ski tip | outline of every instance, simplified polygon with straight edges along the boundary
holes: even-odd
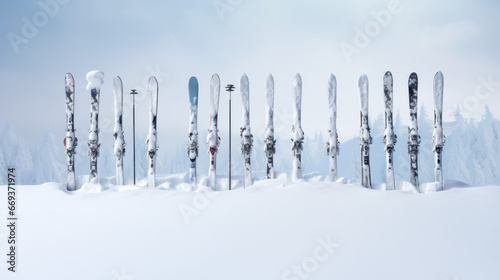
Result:
[[[220,81],[219,75],[217,74],[213,74],[211,79],[212,81],[212,82],[216,80],[219,81]]]
[[[149,79],[149,80],[148,84],[151,85],[158,85],[158,82],[155,76],[151,76]]]
[[[246,73],[244,73],[241,78],[240,81],[241,84],[248,84],[248,80],[249,81],[247,74],[246,76]]]
[[[330,74],[329,77],[328,81],[329,89],[333,89],[335,88],[337,83],[336,78],[333,74]]]
[[[409,87],[414,87],[416,88],[418,84],[418,77],[416,73],[414,72],[412,72],[409,77],[408,84]]]
[[[190,77],[189,81],[189,85],[193,85],[196,84],[197,86],[198,82],[198,81],[196,77],[192,76],[193,77]]]
[[[115,88],[120,87],[121,89],[122,85],[122,81],[120,77],[118,76],[117,76],[113,78],[113,81]]]
[[[267,76],[267,87],[268,89],[273,88],[274,88],[274,79],[273,75],[269,74],[269,76]]]
[[[336,82],[336,78],[334,74],[332,72],[329,76],[329,81]]]
[[[301,86],[302,84],[301,75],[298,73],[297,73],[294,78],[294,82],[293,85],[296,86]]]
[[[392,91],[393,83],[393,77],[391,72],[389,71],[387,71],[384,75],[383,80],[384,88],[388,88],[391,92]]]
[[[441,71],[438,71],[435,75],[435,79],[441,79],[442,80],[443,79],[443,75]]]
[[[418,77],[416,73],[414,72],[412,72],[409,77],[409,79],[414,80],[418,80]]]
[[[90,90],[94,88],[99,88],[103,83],[104,85],[104,72],[99,70],[95,70],[87,73],[86,78],[88,82],[86,89],[90,91]]]
[[[189,80],[188,87],[190,98],[191,100],[191,96],[197,96],[198,94],[198,81],[196,77],[192,76]]]
[[[368,87],[368,78],[366,74],[362,74],[359,79],[358,82],[358,86],[361,88],[359,89],[363,88]]]
[[[443,82],[444,84],[442,72],[440,71],[439,71],[435,74],[434,79],[434,96],[441,95],[442,98],[443,86]]]
[[[68,72],[67,74],[66,72],[65,79],[65,83],[67,87],[73,87],[74,89],[74,78],[72,74]]]

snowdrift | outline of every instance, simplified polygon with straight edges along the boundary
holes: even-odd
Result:
[[[158,177],[158,189],[147,189],[145,179],[136,186],[113,186],[114,178],[101,178],[101,184],[83,184],[77,192],[67,192],[63,184],[55,183],[18,187],[19,243],[19,268],[15,274],[1,268],[0,279],[72,279],[76,280],[173,279],[427,279],[500,279],[500,240],[500,220],[496,217],[500,211],[500,186],[473,187],[454,181],[445,181],[445,191],[420,194],[407,182],[397,182],[397,191],[382,191],[384,184],[375,184],[375,190],[363,188],[357,180],[342,178],[332,183],[323,182],[326,175],[308,174],[299,183],[291,184],[286,173],[273,180],[263,180],[264,174],[258,174],[253,186],[244,190],[241,177],[234,178],[234,191],[216,191],[203,187],[206,177],[196,186],[187,184],[187,174]],[[6,227],[0,229],[0,252],[7,252]],[[4,191],[0,196],[0,208],[6,209],[6,197]],[[217,182],[222,189],[227,187],[227,179],[220,177]],[[6,211],[0,211],[0,219],[6,221]],[[80,176],[80,184],[86,179]]]

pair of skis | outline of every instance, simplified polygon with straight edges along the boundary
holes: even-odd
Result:
[[[86,76],[88,82],[87,89],[91,95],[91,103],[90,110],[91,114],[90,123],[88,150],[90,158],[90,171],[89,180],[94,183],[97,179],[97,159],[99,155],[99,149],[100,145],[98,140],[99,136],[98,121],[99,107],[100,87],[103,83],[104,73],[100,71],[90,71]],[[78,142],[77,138],[75,137],[74,118],[75,83],[71,73],[66,73],[65,78],[66,108],[66,136],[64,140],[64,144],[66,147],[67,162],[68,166],[67,171],[67,188],[70,192],[76,190],[76,181],[74,160],[74,156]]]
[[[158,83],[155,77],[150,77],[148,84],[149,110],[149,120],[150,124],[146,144],[148,148],[147,153],[149,159],[148,166],[148,173],[147,186],[154,189],[156,182],[156,176],[155,172],[156,166],[156,153],[159,146],[157,139],[157,119],[158,97]],[[123,185],[124,181],[123,172],[123,157],[125,153],[125,143],[123,131],[123,86],[121,78],[118,76],[113,79],[114,85],[114,102],[115,116],[114,137],[115,141],[114,146],[114,153],[116,157],[116,185]]]
[[[434,164],[434,168],[435,182],[439,184],[438,189],[443,189],[442,162],[442,151],[445,141],[445,137],[443,133],[442,122],[443,90],[443,75],[439,70],[434,77],[433,94],[434,108],[433,151],[435,155]],[[408,84],[409,89],[410,113],[411,121],[408,129],[409,133],[408,144],[408,152],[410,155],[410,182],[417,187],[419,186],[418,170],[418,156],[420,140],[420,136],[418,135],[417,114],[418,79],[416,73],[411,73]]]
[[[148,82],[149,112],[149,120],[150,124],[146,144],[148,148],[148,156],[149,160],[148,169],[148,187],[155,188],[156,176],[155,172],[156,166],[156,153],[158,148],[157,135],[157,121],[158,87],[158,83],[155,77],[151,77]],[[114,137],[115,141],[114,146],[114,153],[116,157],[116,185],[123,185],[124,181],[123,172],[123,157],[125,153],[125,143],[123,131],[123,84],[121,78],[118,76],[113,79],[114,85],[114,102],[115,116]]]
[[[210,87],[210,125],[209,132],[207,136],[208,152],[210,156],[208,176],[208,186],[215,189],[216,183],[216,161],[218,150],[220,143],[220,138],[218,134],[218,118],[220,87],[220,77],[215,73],[212,77]],[[251,133],[249,111],[249,83],[247,75],[245,73],[240,80],[240,87],[243,105],[242,111],[243,117],[243,123],[240,131],[240,135],[242,139],[241,145],[241,149],[244,159],[244,187],[252,185],[251,164],[250,160],[253,137]],[[198,86],[196,81],[196,87],[194,86],[196,77],[193,79],[193,87],[190,81],[189,89],[191,106],[191,123],[189,131],[188,154],[191,160],[194,164],[191,165],[190,174],[195,173],[196,163],[195,165],[194,147],[197,146],[197,136],[195,143],[194,133],[196,126],[196,115],[195,108],[198,108],[194,104],[192,96],[196,96],[196,103],[197,99]],[[189,176],[191,183],[196,183],[196,177]]]

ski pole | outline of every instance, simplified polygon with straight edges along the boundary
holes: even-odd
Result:
[[[134,89],[132,89],[131,93],[133,97],[133,170],[134,186],[136,183],[136,168],[135,151],[135,111],[135,95],[139,93]]]
[[[234,91],[234,85],[230,84],[229,83],[226,87],[226,91],[230,92],[229,93],[229,190],[231,190],[231,92]]]

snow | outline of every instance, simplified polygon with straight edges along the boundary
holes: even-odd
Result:
[[[218,147],[218,138],[217,133],[216,133],[213,131],[211,131],[207,136],[208,151],[210,154],[210,147]]]
[[[113,151],[114,155],[118,156],[122,155],[123,151],[124,143],[125,143],[122,137],[119,135],[115,141],[114,143],[114,147]]]
[[[158,177],[158,187],[154,189],[145,188],[146,180],[141,180],[138,186],[115,186],[107,181],[96,184],[87,183],[77,192],[67,192],[64,184],[54,183],[19,187],[18,272],[14,274],[4,269],[0,270],[0,279],[26,280],[31,279],[115,280],[122,279],[301,279],[298,275],[313,279],[385,279],[428,280],[459,279],[500,279],[498,263],[500,256],[500,220],[496,217],[500,210],[500,186],[469,187],[455,181],[445,181],[445,191],[425,194],[417,193],[409,182],[397,182],[397,191],[383,192],[384,184],[373,184],[374,190],[363,188],[356,179],[342,178],[335,182],[323,182],[325,175],[306,174],[299,183],[291,184],[286,174],[279,174],[275,180],[263,180],[263,173],[251,188],[242,189],[242,176],[234,177],[233,191],[214,192],[205,187],[186,184],[187,174]],[[6,226],[0,229],[0,252],[7,252]],[[227,188],[227,179],[219,176],[217,184]],[[1,194],[0,208],[6,208],[5,192]],[[0,211],[0,219],[6,220],[6,211]]]
[[[94,70],[87,73],[86,78],[88,82],[86,89],[89,91],[94,88],[100,88],[104,83],[104,72],[98,70]]]

